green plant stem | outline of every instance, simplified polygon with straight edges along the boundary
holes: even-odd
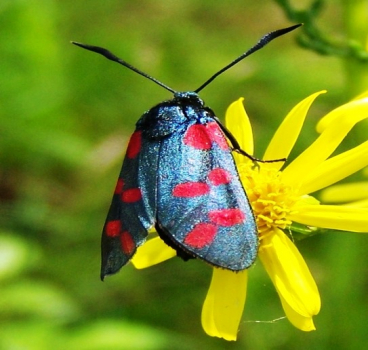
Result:
[[[351,45],[363,46],[367,48],[368,30],[368,2],[365,0],[342,0],[341,2],[343,9],[344,22],[346,35],[351,41]],[[358,60],[351,56],[347,56],[344,60],[344,64],[346,73],[346,93],[348,98],[352,98],[368,89],[368,62],[364,60]]]

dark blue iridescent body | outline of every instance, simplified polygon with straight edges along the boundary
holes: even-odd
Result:
[[[199,258],[214,266],[235,271],[243,270],[251,266],[257,256],[258,242],[255,220],[246,195],[239,178],[228,142],[215,115],[194,92],[175,93],[173,99],[159,104],[143,114],[136,125],[136,129],[130,141],[105,225],[102,240],[102,277],[116,272],[131,259],[137,248],[145,242],[148,228],[155,227],[161,238],[178,252],[183,259]]]

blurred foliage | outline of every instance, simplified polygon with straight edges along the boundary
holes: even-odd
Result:
[[[303,333],[294,328],[284,319],[279,301],[271,283],[258,263],[251,269],[249,293],[237,343],[207,337],[201,329],[200,318],[201,307],[210,281],[211,268],[198,261],[184,263],[178,258],[140,272],[129,266],[103,283],[99,281],[99,246],[100,234],[128,138],[139,116],[153,105],[170,97],[166,91],[126,69],[71,45],[70,40],[106,47],[132,64],[177,90],[191,90],[252,45],[266,32],[291,25],[276,2],[243,0],[221,1],[198,0],[154,1],[107,0],[101,1],[3,0],[0,5],[1,86],[0,91],[0,349],[201,349],[360,349],[366,346],[367,318],[367,261],[368,237],[360,234],[330,233],[304,240],[298,244],[319,285],[323,303],[322,311],[315,319],[317,332]],[[286,113],[298,102],[312,92],[327,89],[330,93],[319,98],[312,108],[297,151],[307,146],[316,137],[315,122],[327,111],[346,101],[346,73],[339,57],[319,55],[296,46],[295,33],[281,38],[224,74],[202,92],[201,96],[221,117],[230,103],[242,95],[246,97],[245,103],[254,126],[257,156],[261,156],[271,135]],[[342,37],[342,9],[338,3],[326,1],[325,10],[315,22]],[[350,141],[357,142],[359,132]],[[297,2],[308,7],[309,1]]]
[[[310,7],[301,10],[297,10],[292,4],[291,0],[275,0],[284,10],[290,20],[297,23],[304,23],[304,29],[301,36],[299,34],[299,43],[304,47],[312,49],[321,54],[347,57],[358,60],[364,61],[368,60],[368,54],[365,48],[365,42],[359,42],[350,37],[348,40],[336,39],[323,33],[316,25],[316,21],[323,11],[326,3],[324,0],[316,0],[310,3]],[[356,2],[365,3],[359,0],[357,0]],[[366,10],[367,4],[364,5]],[[365,29],[368,29],[367,24]]]

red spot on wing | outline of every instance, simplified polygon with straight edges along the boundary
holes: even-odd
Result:
[[[175,186],[172,191],[173,196],[178,197],[192,197],[201,196],[209,193],[210,189],[210,188],[206,183],[198,182],[185,182],[187,183],[182,183]]]
[[[184,243],[194,248],[196,248],[200,249],[212,243],[217,231],[217,229],[216,225],[209,223],[200,223],[195,226],[192,231],[190,231],[184,240]]]
[[[126,153],[126,156],[131,159],[136,157],[139,153],[141,149],[142,139],[141,135],[141,131],[137,131],[133,133],[130,139]]]
[[[211,183],[216,186],[229,183],[231,180],[231,175],[229,172],[222,168],[215,168],[209,173],[208,177]]]
[[[186,132],[183,139],[184,143],[185,144],[194,148],[204,150],[209,150],[211,147],[211,140],[209,136],[205,126],[201,124],[194,124],[196,125],[191,125]]]
[[[209,212],[209,217],[212,222],[218,225],[223,226],[232,226],[237,224],[241,224],[245,219],[245,214],[239,209],[234,208],[230,209],[226,209],[214,210]]]
[[[131,255],[134,251],[136,246],[133,238],[129,232],[125,231],[121,234],[120,238],[121,242],[121,247],[124,254]]]
[[[128,203],[132,203],[141,200],[142,196],[141,190],[138,188],[133,188],[123,191],[121,198],[123,202]]]
[[[211,122],[205,125],[208,131],[208,135],[210,136],[212,142],[214,142],[218,144],[221,149],[225,150],[229,149],[229,146],[224,135],[222,131],[216,122]]]
[[[115,189],[114,194],[121,194],[123,189],[124,183],[124,181],[120,178],[119,178],[116,185]]]
[[[121,224],[120,220],[114,220],[106,223],[105,228],[105,232],[107,236],[111,237],[115,237],[119,235],[121,230]]]

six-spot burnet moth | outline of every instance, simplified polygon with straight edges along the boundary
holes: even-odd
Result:
[[[212,110],[206,106],[197,94],[219,75],[243,59],[261,48],[274,39],[295,29],[301,25],[295,25],[284,29],[274,31],[263,36],[257,44],[215,74],[197,89],[191,92],[177,92],[154,78],[132,66],[105,49],[75,42],[73,44],[100,54],[113,61],[117,62],[156,83],[174,94],[174,98],[160,103],[144,113],[137,123],[128,145],[126,154],[103,230],[101,246],[102,252],[101,280],[107,275],[114,274],[133,257],[137,248],[145,242],[150,228],[154,227],[163,241],[175,250],[182,259],[199,258],[213,266],[235,271],[243,270],[249,268],[256,258],[258,247],[258,236],[255,220],[246,194],[241,184],[231,151],[238,152],[256,161],[241,149],[236,139],[221,123]]]

